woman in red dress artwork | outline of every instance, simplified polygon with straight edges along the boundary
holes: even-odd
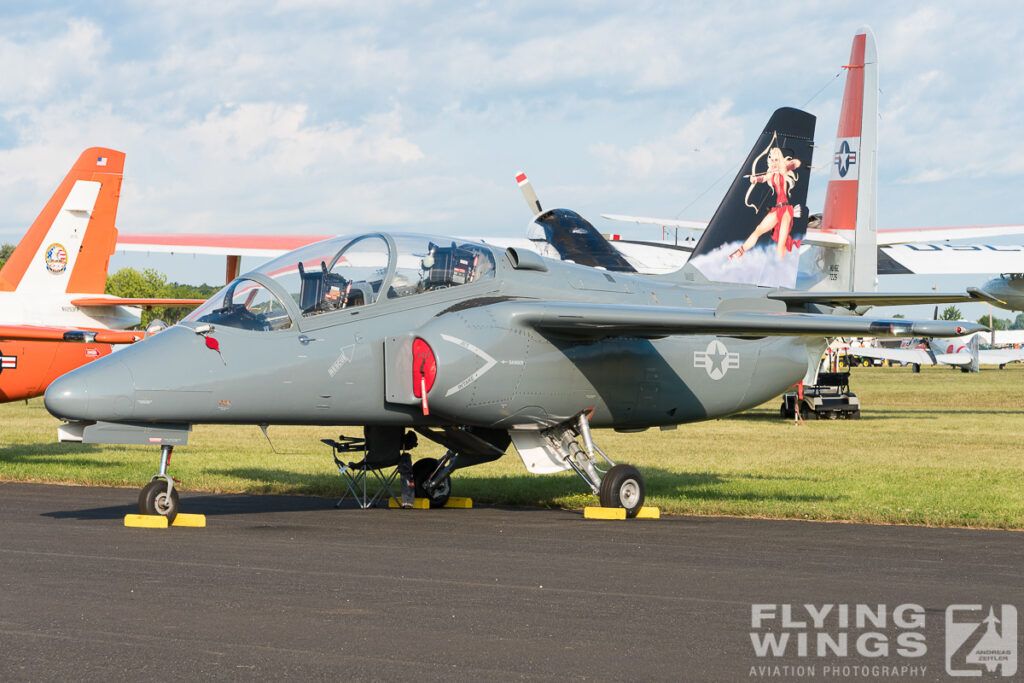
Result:
[[[798,180],[795,170],[801,166],[801,161],[784,155],[774,138],[761,156],[767,156],[767,170],[762,173],[751,173],[749,177],[751,185],[745,198],[745,204],[756,211],[756,206],[748,202],[755,183],[768,183],[776,197],[776,204],[760,222],[743,244],[728,257],[734,260],[741,259],[744,253],[754,247],[759,238],[767,232],[772,231],[771,239],[777,243],[777,256],[780,260],[795,247],[799,247],[800,240],[792,240],[790,234],[794,217],[800,217],[801,206],[789,204],[788,193]]]

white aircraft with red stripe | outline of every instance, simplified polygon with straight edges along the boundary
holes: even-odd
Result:
[[[202,300],[121,298],[104,294],[108,264],[116,242],[115,220],[123,173],[125,154],[106,148],[85,149],[0,271],[0,402],[41,395],[53,378],[110,352],[111,344],[130,343],[142,339],[146,333],[124,330],[140,323],[141,306],[196,306]]]

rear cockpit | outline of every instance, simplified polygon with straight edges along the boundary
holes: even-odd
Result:
[[[291,328],[296,317],[306,318],[474,283],[494,278],[495,259],[490,247],[477,243],[422,235],[373,233],[364,235],[339,237],[323,241],[286,254],[234,281],[189,316],[186,321],[215,324],[252,330],[272,331]]]

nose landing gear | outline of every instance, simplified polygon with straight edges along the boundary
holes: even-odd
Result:
[[[626,509],[626,516],[630,518],[636,517],[645,502],[645,485],[642,476],[636,468],[630,465],[614,463],[593,441],[586,413],[581,413],[575,423],[571,422],[547,430],[543,433],[550,447],[555,450],[566,466],[576,472],[598,498],[603,507],[620,507]],[[603,458],[611,467],[606,471],[599,468],[595,453]],[[583,442],[582,447],[577,439]]]
[[[158,515],[166,517],[169,525],[173,522],[179,511],[179,498],[178,493],[174,486],[175,481],[167,472],[171,459],[173,446],[169,445],[161,445],[160,470],[140,492],[138,503],[139,513],[145,515]]]

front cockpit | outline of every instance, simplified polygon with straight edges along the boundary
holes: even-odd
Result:
[[[279,297],[259,282],[246,278],[240,278],[235,280],[191,314],[185,320],[226,326],[249,330],[264,331],[290,329],[293,324],[290,314]]]
[[[375,233],[329,239],[286,254],[235,280],[186,318],[186,322],[205,323],[258,331],[288,330],[300,319],[369,306],[382,302],[478,282],[495,277],[495,259],[490,247],[467,241],[421,235]]]

